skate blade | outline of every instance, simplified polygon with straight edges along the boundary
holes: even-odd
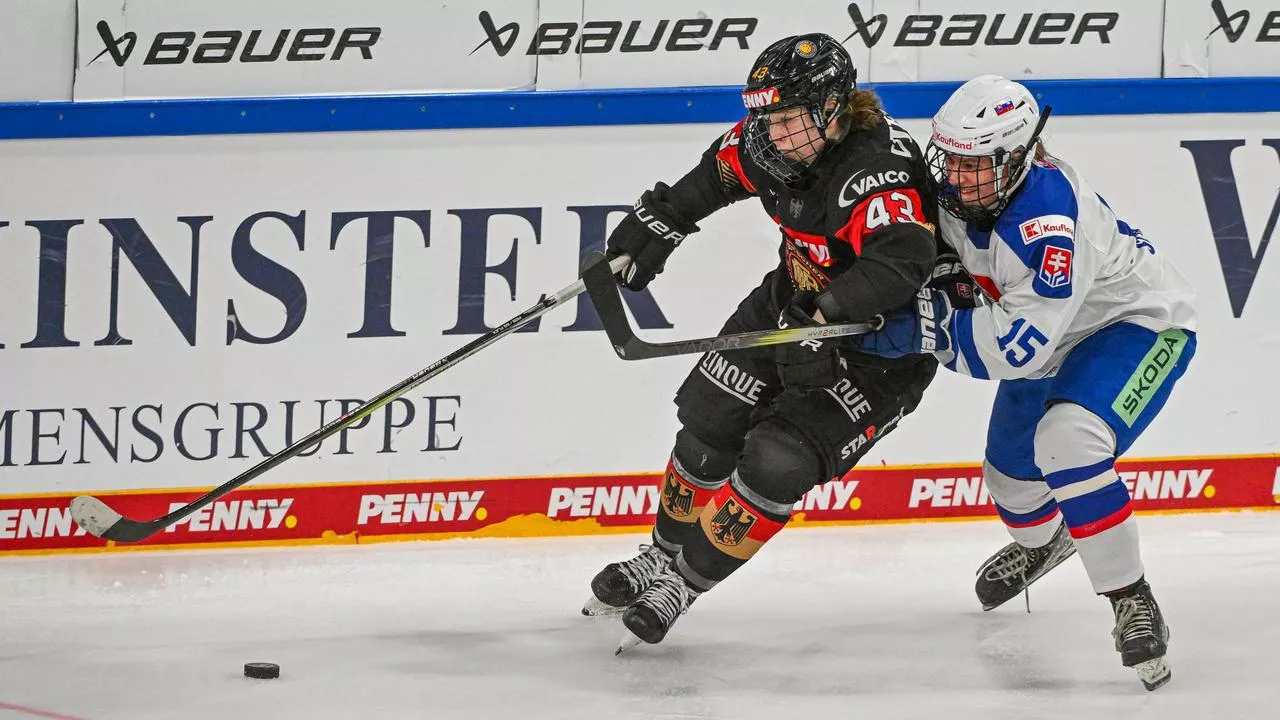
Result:
[[[1155,690],[1167,683],[1171,678],[1171,671],[1164,657],[1159,657],[1133,666],[1148,692]]]
[[[627,608],[625,607],[616,607],[603,603],[592,595],[586,602],[582,608],[582,615],[590,617],[602,617],[617,616],[623,614]]]
[[[626,630],[615,651],[615,656],[621,655],[622,653],[635,647],[641,644],[642,640],[629,630]]]

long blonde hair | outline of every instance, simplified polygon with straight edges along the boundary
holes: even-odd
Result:
[[[856,131],[865,130],[875,126],[883,121],[884,112],[881,100],[873,90],[867,89],[856,89],[849,98],[842,113],[840,123],[848,130]]]

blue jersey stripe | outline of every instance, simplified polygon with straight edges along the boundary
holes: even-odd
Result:
[[[1104,488],[1058,503],[1068,526],[1073,529],[1095,523],[1123,510],[1131,502],[1127,488],[1117,480]]]
[[[1037,270],[1043,253],[1039,251],[1046,242],[1052,240],[1057,244],[1071,246],[1073,236],[1040,230],[1044,225],[1036,221],[1047,216],[1062,216],[1069,219],[1073,226],[1077,222],[1079,211],[1075,188],[1059,168],[1036,164],[1031,167],[1026,179],[1010,204],[1001,214],[995,225],[995,231],[1001,239],[1020,259],[1026,267]],[[1037,225],[1035,230],[1023,227],[1029,224]]]
[[[990,375],[978,352],[973,336],[973,309],[965,308],[953,312],[952,330],[956,346],[963,355],[971,376],[978,379],[990,379]]]
[[[1111,469],[1115,463],[1115,458],[1108,458],[1102,461],[1087,466],[1067,469],[1047,474],[1044,479],[1050,487],[1055,489],[1062,488],[1073,483],[1091,479]]]

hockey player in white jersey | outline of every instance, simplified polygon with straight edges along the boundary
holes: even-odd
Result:
[[[962,85],[935,115],[927,156],[942,210],[939,231],[989,300],[975,308],[953,308],[945,294],[925,288],[912,308],[886,317],[882,330],[862,338],[862,350],[890,357],[911,353],[932,353],[952,371],[1000,382],[989,425],[983,473],[986,485],[1014,541],[981,566],[976,590],[985,610],[994,609],[1077,550],[1096,593],[1109,597],[1115,616],[1114,638],[1124,666],[1135,667],[1148,690],[1164,685],[1171,675],[1165,659],[1169,630],[1146,580],[1129,495],[1113,465],[1156,416],[1191,359],[1196,348],[1194,297],[1190,283],[1143,234],[1123,221],[1072,167],[1047,153],[1039,137],[1045,119],[1026,87],[998,76],[982,76]]]

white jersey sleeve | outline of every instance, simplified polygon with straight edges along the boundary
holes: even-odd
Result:
[[[983,230],[944,213],[938,225],[943,239],[957,251],[965,267],[994,302],[986,306],[955,311],[950,326],[953,352],[938,354],[949,369],[981,379],[1037,378],[1054,374],[1073,348],[1086,337],[1116,322],[1127,322],[1157,332],[1174,327],[1195,330],[1194,290],[1162,252],[1138,230],[1119,219],[1103,199],[1066,162],[1036,162],[1015,197],[990,230]]]
[[[1072,247],[1070,242],[1058,239],[1052,243],[1045,243],[1036,254],[1036,267],[1028,269],[1021,281],[1011,285],[998,302],[977,308],[957,310],[952,325],[955,356],[947,365],[952,370],[984,379],[1006,379],[1026,377],[1040,370],[1056,352],[1089,290],[1092,258]],[[1056,287],[1048,285],[1054,281],[1064,283]],[[1043,294],[1047,288],[1052,295]]]
[[[1090,219],[1088,207],[1082,220],[1076,189],[1059,173],[1038,172],[1033,174],[989,234],[971,230],[966,235],[978,242],[985,242],[993,258],[993,281],[1002,289],[995,303],[975,308],[957,310],[952,323],[953,358],[946,364],[952,370],[983,379],[1010,379],[1036,375],[1056,353],[1091,289],[1101,261],[1094,247],[1082,236]]]

